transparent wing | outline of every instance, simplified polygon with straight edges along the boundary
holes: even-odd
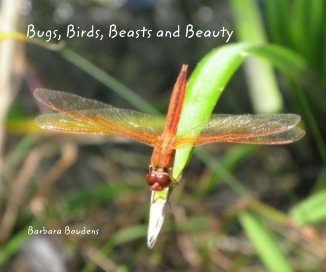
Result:
[[[165,119],[161,117],[137,112],[125,109],[119,109],[101,102],[84,98],[73,94],[45,89],[37,89],[34,94],[38,100],[60,113],[53,113],[41,115],[36,119],[36,123],[41,127],[46,129],[75,134],[90,134],[113,135],[127,137],[148,145],[154,146],[158,141],[163,130]],[[217,115],[212,115],[211,119],[201,128],[191,128],[182,135],[177,137],[172,148],[180,148],[195,145],[200,145],[215,142],[248,143],[251,144],[283,144],[293,142],[303,138],[305,131],[295,126],[300,122],[300,116],[293,114],[278,114],[236,115],[221,114]]]
[[[175,148],[180,148],[195,145],[199,145],[217,142],[241,143],[254,144],[284,144],[294,142],[304,137],[305,131],[295,126],[300,122],[300,116],[293,114],[263,114],[251,115],[253,114],[241,115],[217,114],[212,116],[211,118],[201,129],[195,128],[190,130],[182,135],[178,136],[175,142]]]
[[[46,89],[36,89],[34,92],[35,97],[44,104],[61,113],[56,113],[44,114],[36,118],[36,122],[41,128],[73,134],[89,134],[112,135],[126,137],[130,138],[148,145],[153,146],[157,143],[163,129],[165,121],[163,117],[147,114],[140,113],[135,111],[124,109],[120,109],[95,100],[87,99],[73,94]]]

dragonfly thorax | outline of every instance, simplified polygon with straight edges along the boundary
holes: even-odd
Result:
[[[173,165],[175,150],[171,149],[169,149],[159,148],[155,147],[152,154],[151,163],[154,166],[152,167],[161,168],[169,168]]]

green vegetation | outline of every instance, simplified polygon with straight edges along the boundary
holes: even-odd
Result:
[[[295,1],[274,0],[256,1],[228,0],[238,41],[231,44],[218,45],[212,40],[132,40],[111,40],[107,43],[84,39],[69,40],[63,47],[52,47],[38,41],[27,44],[21,35],[0,33],[0,43],[11,40],[27,47],[28,65],[18,73],[11,65],[1,66],[1,77],[7,75],[11,84],[2,94],[3,107],[0,122],[4,136],[0,136],[0,211],[0,268],[13,271],[34,235],[27,235],[28,227],[64,230],[65,226],[75,229],[99,229],[99,235],[42,235],[57,247],[74,271],[237,271],[243,269],[254,271],[322,271],[326,269],[325,243],[326,159],[325,132],[326,46],[326,5],[323,0]],[[31,92],[25,92],[39,85],[49,88],[67,90],[123,108],[130,108],[149,113],[166,112],[169,94],[182,63],[189,63],[191,71],[179,131],[205,123],[213,111],[229,113],[272,112],[296,113],[302,116],[301,126],[306,130],[306,137],[296,144],[286,146],[216,145],[196,149],[188,148],[177,150],[173,176],[184,175],[174,190],[166,210],[165,223],[154,249],[148,250],[146,240],[150,194],[145,182],[145,176],[151,153],[149,148],[112,138],[105,138],[48,134],[37,129],[31,121],[39,112]],[[184,3],[176,8],[182,18],[193,18],[195,26],[202,24],[190,3]],[[89,6],[81,6],[78,12],[107,7],[104,1],[90,1]],[[213,11],[213,23],[220,10],[208,1],[202,12]],[[17,49],[14,60],[24,62]],[[54,22],[44,15],[44,24]],[[250,89],[245,91],[244,76]],[[7,97],[19,90],[17,96]],[[131,11],[132,15],[138,18],[137,12]],[[155,7],[163,12],[164,6]],[[245,70],[245,77],[241,72],[242,66]],[[38,13],[33,9],[32,17]],[[138,48],[145,48],[145,54]]]

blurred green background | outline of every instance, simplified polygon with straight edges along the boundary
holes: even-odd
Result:
[[[188,23],[201,30],[220,30],[224,27],[234,32],[230,42],[248,44],[251,55],[233,75],[215,108],[214,113],[246,113],[273,112],[296,113],[302,116],[306,136],[299,142],[284,146],[263,146],[216,144],[202,147],[192,158],[172,196],[166,211],[165,223],[154,249],[147,249],[146,240],[150,195],[145,178],[151,154],[151,148],[123,139],[99,137],[59,135],[37,130],[32,119],[46,109],[35,101],[32,92],[37,87],[61,90],[102,101],[120,108],[128,108],[149,113],[155,111],[165,114],[174,82],[183,63],[189,64],[191,72],[206,54],[218,47],[228,45],[225,38],[120,38],[99,40],[90,38],[65,39],[64,49],[58,51],[24,42],[0,35],[0,172],[0,266],[2,271],[324,271],[326,262],[325,221],[326,215],[325,124],[326,44],[326,3],[322,0],[287,0],[175,1],[135,0],[23,1],[1,0],[0,33],[15,32],[26,33],[27,25],[32,24],[39,30],[55,30],[62,34],[70,23],[89,30],[91,24],[105,32],[112,23],[125,30],[142,28],[174,30],[178,24],[183,29]],[[98,235],[65,235],[64,230],[68,225],[70,229],[100,230]],[[62,230],[62,234],[43,235],[27,234],[30,226],[35,229]],[[214,69],[224,71],[225,67],[217,64]]]

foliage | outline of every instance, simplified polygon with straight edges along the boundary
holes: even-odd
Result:
[[[171,88],[181,62],[199,63],[190,76],[180,130],[196,122],[205,123],[220,98],[218,108],[225,97],[232,92],[227,85],[238,79],[238,70],[243,62],[259,58],[264,63],[252,61],[247,76],[251,90],[250,103],[254,111],[272,111],[295,112],[302,115],[307,134],[302,141],[288,147],[264,147],[240,145],[195,150],[191,161],[192,149],[178,150],[173,174],[177,176],[183,171],[184,177],[173,193],[167,213],[175,218],[168,218],[155,248],[150,253],[145,244],[149,199],[143,178],[150,151],[112,140],[40,134],[30,123],[38,111],[29,92],[26,99],[17,96],[11,108],[20,108],[17,114],[9,113],[6,121],[7,147],[3,155],[5,163],[1,175],[1,189],[0,260],[2,268],[8,268],[31,240],[25,231],[29,227],[63,228],[68,225],[74,228],[84,226],[101,230],[101,235],[80,237],[68,236],[54,237],[61,241],[62,254],[75,261],[76,271],[94,271],[99,267],[108,271],[153,271],[173,269],[177,270],[234,271],[247,268],[253,271],[259,257],[258,270],[267,269],[271,271],[325,271],[325,262],[323,234],[326,211],[323,207],[325,196],[325,166],[326,152],[323,122],[325,115],[324,101],[326,70],[325,5],[324,0],[302,1],[265,0],[260,7],[256,1],[232,0],[230,6],[234,13],[239,42],[231,45],[204,47],[192,43],[189,55],[183,55],[187,42],[183,43],[180,50],[173,49],[177,63],[167,66],[154,77],[149,66],[138,74],[150,73],[139,80],[166,81],[159,89]],[[55,53],[38,48],[35,53],[28,51],[32,68],[24,71],[29,89],[38,80],[46,84],[92,88],[103,94],[102,85],[110,91],[106,94],[119,105],[119,95],[137,109],[146,112],[154,112],[167,106],[159,101],[163,94],[148,92],[143,94],[146,100],[125,85],[138,86],[137,78],[130,79],[130,74],[137,74],[140,64],[135,65],[131,60],[112,47],[96,59],[86,46],[82,53],[77,53],[78,44],[69,41],[65,47],[54,46]],[[1,34],[0,39],[25,39],[20,34]],[[259,97],[252,86],[259,86],[268,92]],[[264,97],[276,107],[264,108]],[[32,104],[32,115],[23,111]],[[41,79],[41,72],[44,62],[46,76]],[[156,53],[154,60],[168,57]],[[195,55],[192,48],[197,48],[201,56]],[[241,16],[253,19],[243,23]],[[236,106],[241,108],[242,101],[236,100]],[[121,74],[115,74],[115,70],[123,70]],[[168,81],[162,74],[170,74]],[[275,77],[271,66],[277,69]],[[64,79],[57,80],[57,73]],[[38,53],[42,61],[37,62]],[[42,42],[34,44],[44,46]],[[74,80],[76,73],[79,80]]]

